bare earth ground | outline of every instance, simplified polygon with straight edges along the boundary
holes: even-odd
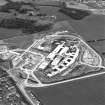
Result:
[[[43,88],[30,88],[28,89],[32,89],[33,92],[43,104],[44,105],[105,105],[105,76],[104,74],[96,77],[93,77],[86,79],[72,82],[68,83],[60,84],[55,86]],[[92,15],[80,21],[77,21],[70,18],[58,12],[57,13],[58,8],[46,7],[40,7],[42,8],[42,12],[46,12],[51,15],[57,15],[57,21],[65,20],[70,22],[68,23],[74,28],[76,32],[82,36],[85,40],[103,39],[105,38],[105,16],[98,16]],[[0,39],[3,39],[15,36],[22,35],[22,34],[20,31],[16,30],[12,30],[0,29]],[[105,41],[101,42],[95,43],[89,43],[95,50],[101,54],[104,50],[105,52]],[[67,21],[66,24],[68,24]]]

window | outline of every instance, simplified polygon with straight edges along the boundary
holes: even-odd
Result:
[[[59,71],[57,69],[53,69],[53,71]]]
[[[60,65],[59,68],[62,69],[63,67],[64,66]]]
[[[65,62],[62,64],[67,65],[67,63]]]
[[[71,58],[73,58],[73,56],[68,57]]]
[[[72,60],[70,59],[66,60],[69,62]]]

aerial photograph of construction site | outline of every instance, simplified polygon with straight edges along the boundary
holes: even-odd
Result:
[[[105,0],[0,0],[0,105],[105,105]]]

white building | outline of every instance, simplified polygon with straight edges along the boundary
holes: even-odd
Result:
[[[46,75],[49,77],[51,77],[65,70],[72,64],[73,64],[73,63],[77,57],[79,53],[79,50],[76,46],[76,52],[74,54],[74,51],[72,55],[72,53],[67,53],[67,57],[66,55],[65,60],[64,58],[60,63],[56,65],[52,68],[52,72]],[[66,52],[64,53],[66,54]]]
[[[41,64],[40,62],[39,69],[45,70],[43,69],[47,69],[46,68],[50,63],[50,66],[52,70],[52,72],[47,74],[48,77],[51,77],[61,72],[69,67],[75,60],[79,53],[79,48],[78,50],[77,46],[73,46],[69,48],[68,46],[65,46],[65,43],[61,43],[63,44],[60,44],[46,57],[42,62]]]
[[[56,66],[60,61],[66,53],[68,51],[69,47],[65,47],[67,46],[63,47],[59,53],[58,53],[56,58],[55,58],[51,64],[51,65]]]
[[[64,48],[63,45],[64,47],[64,43],[62,43],[62,44],[57,46],[47,57],[48,58],[51,60],[53,60],[56,54],[63,48]]]

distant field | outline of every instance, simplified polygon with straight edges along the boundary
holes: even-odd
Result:
[[[82,20],[77,20],[79,21],[74,20],[67,16],[66,16],[63,14],[57,11],[60,9],[56,7],[48,7],[42,6],[44,7],[39,7],[41,8],[41,12],[44,13],[46,13],[50,15],[56,15],[57,17],[57,21],[63,21],[65,20],[69,22],[65,22],[71,25],[74,30],[86,40],[105,39],[105,16],[92,15]],[[22,36],[26,34],[23,33],[19,30],[12,30],[4,29],[0,29],[0,39],[3,39],[16,36]],[[101,42],[99,43],[88,43],[91,45],[100,53],[103,51],[105,51],[105,45],[104,47],[105,42]]]

